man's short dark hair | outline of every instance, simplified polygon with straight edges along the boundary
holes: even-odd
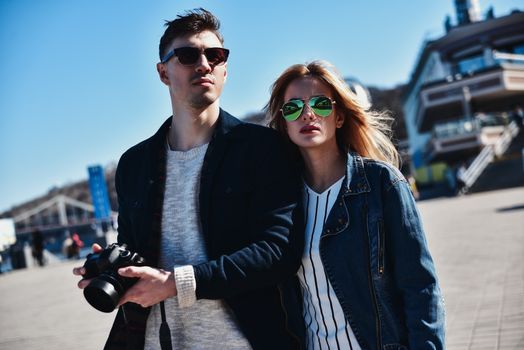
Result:
[[[160,60],[165,55],[168,47],[176,38],[200,33],[204,31],[211,31],[216,35],[223,45],[224,39],[219,31],[220,25],[220,21],[210,12],[202,8],[192,10],[188,11],[182,15],[178,15],[176,19],[171,21],[166,21],[165,26],[167,27],[160,41],[159,48],[159,52]]]

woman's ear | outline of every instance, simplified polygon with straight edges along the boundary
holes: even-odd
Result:
[[[344,122],[344,117],[338,114],[336,116],[336,126],[337,128],[341,128],[343,126]]]

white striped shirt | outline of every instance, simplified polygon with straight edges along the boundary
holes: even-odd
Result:
[[[327,277],[320,257],[319,244],[324,225],[340,191],[344,176],[322,193],[316,193],[305,184],[304,199],[306,214],[305,245],[302,263],[298,273],[303,295],[304,309],[303,314],[307,329],[306,338],[307,349],[341,349],[360,350],[360,347],[350,326],[345,317],[339,301]]]

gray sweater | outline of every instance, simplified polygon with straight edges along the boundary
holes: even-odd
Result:
[[[208,144],[186,151],[171,151],[168,147],[166,179],[163,208],[161,245],[159,266],[166,270],[174,270],[178,296],[165,300],[166,316],[171,332],[173,349],[250,349],[250,345],[239,329],[234,316],[223,300],[196,300],[195,293],[196,285],[192,266],[208,260],[199,219],[198,195],[199,191],[200,173]],[[145,349],[160,349],[159,332],[161,317],[159,305],[154,305],[147,320]]]

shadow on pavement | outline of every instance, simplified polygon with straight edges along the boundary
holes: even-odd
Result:
[[[498,208],[497,207],[496,212],[505,212],[519,210],[524,210],[524,204],[519,204],[521,205],[517,205],[506,207]]]

